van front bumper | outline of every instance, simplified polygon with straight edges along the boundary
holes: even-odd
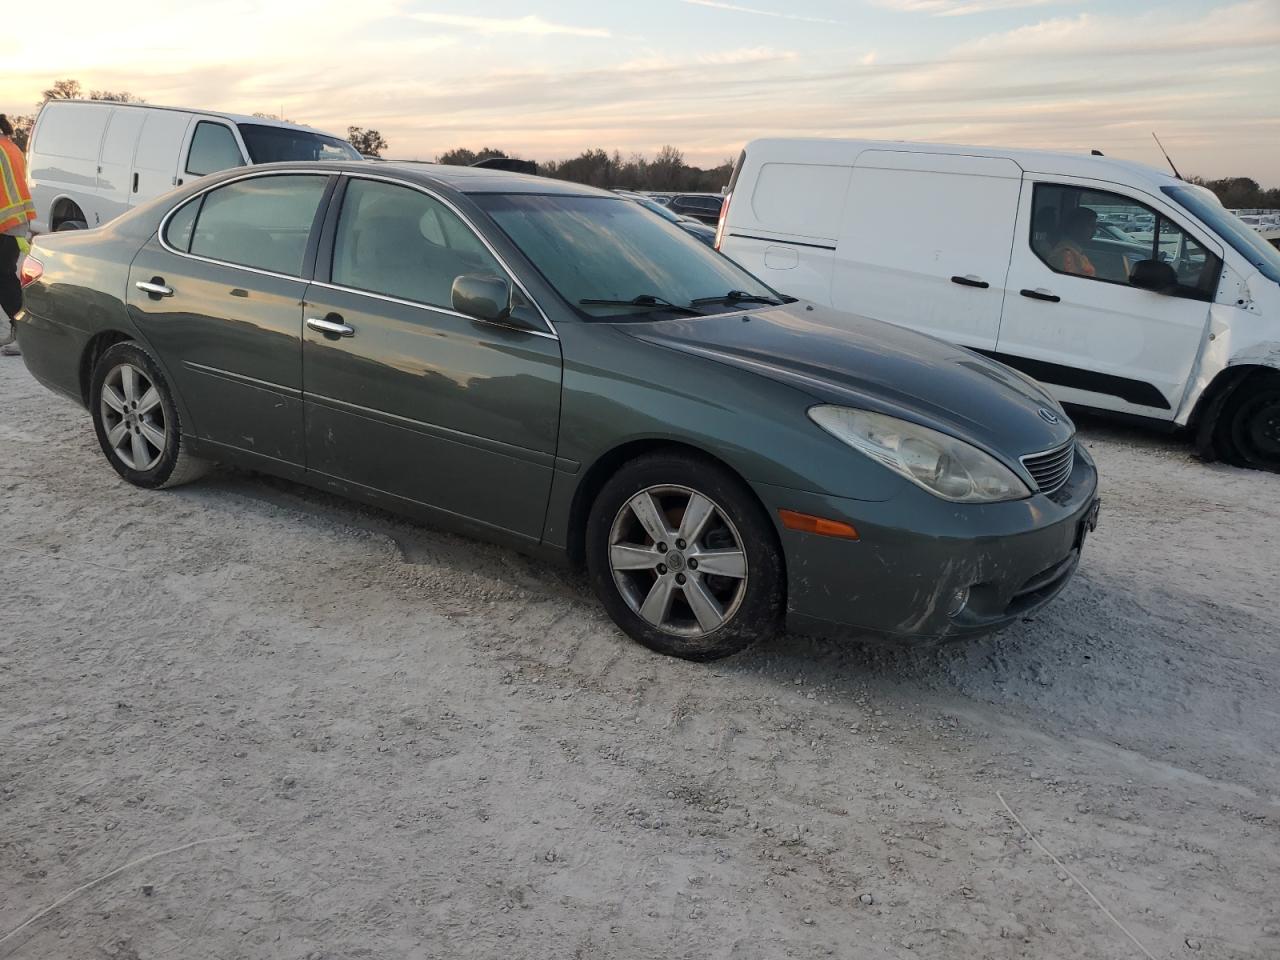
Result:
[[[787,573],[787,627],[793,631],[843,637],[896,640],[938,640],[983,634],[998,630],[1046,604],[1062,591],[1075,573],[1087,535],[1098,522],[1097,471],[1089,455],[1077,443],[1072,475],[1066,485],[1051,496],[1036,494],[1024,500],[982,505],[957,504],[942,500],[908,482],[891,501],[868,502],[797,491],[765,484],[753,485],[774,519],[784,550]],[[859,540],[836,539],[783,528],[777,517],[782,508],[851,523],[859,533]]]

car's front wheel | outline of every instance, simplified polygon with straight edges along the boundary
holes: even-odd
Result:
[[[701,662],[733,655],[777,628],[782,606],[783,562],[776,534],[752,492],[726,469],[708,460],[680,453],[657,453],[627,463],[604,485],[593,505],[587,525],[586,557],[593,587],[611,617],[631,638],[661,653]]]
[[[129,482],[144,488],[172,487],[195,479],[207,470],[207,462],[191,456],[182,435],[178,412],[170,389],[156,361],[145,349],[133,342],[121,342],[107,349],[95,364],[91,379],[90,406],[100,446],[113,468]]]
[[[1280,373],[1267,371],[1254,373],[1234,391],[1221,410],[1214,428],[1214,442],[1220,457],[1233,465],[1280,472]]]

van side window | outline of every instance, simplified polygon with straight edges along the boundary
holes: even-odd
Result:
[[[201,120],[197,125],[192,138],[186,166],[186,173],[196,176],[203,176],[223,170],[244,165],[244,161],[234,136],[228,127],[222,124]]]
[[[1101,281],[1128,285],[1135,266],[1144,261],[1156,261],[1170,266],[1177,278],[1176,294],[1197,299],[1212,300],[1222,261],[1184,230],[1151,207],[1124,195],[1081,187],[1041,183],[1034,186],[1030,245],[1038,257],[1055,272]]]
[[[476,274],[506,278],[505,271],[466,224],[445,205],[420,191],[377,181],[352,179],[347,186],[336,234],[331,280],[333,284],[452,310],[452,290],[454,279],[461,275]]]
[[[301,275],[307,245],[327,179],[321,175],[272,175],[240,180],[217,188],[205,194],[191,234],[189,253],[219,261],[292,276]],[[186,213],[183,207],[170,222],[165,241],[175,230],[175,222]],[[173,240],[180,240],[181,236],[174,233]],[[180,244],[169,242],[179,250]]]

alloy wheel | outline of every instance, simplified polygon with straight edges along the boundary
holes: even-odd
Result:
[[[163,456],[168,440],[168,423],[159,391],[145,371],[131,363],[122,363],[110,369],[103,383],[100,396],[100,409],[107,444],[127,468],[144,473],[155,467]]]
[[[700,638],[714,632],[731,619],[741,605],[748,584],[748,563],[741,535],[725,511],[709,497],[685,486],[659,485],[642,489],[621,506],[612,525],[609,542],[609,561],[616,586],[633,612],[661,631],[681,637]]]

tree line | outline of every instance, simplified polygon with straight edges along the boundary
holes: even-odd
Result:
[[[1263,189],[1255,180],[1245,177],[1230,177],[1211,180],[1200,177],[1191,176],[1189,182],[1206,187],[1212,191],[1228,209],[1249,209],[1253,208],[1272,209],[1280,209],[1280,188]]]
[[[705,169],[688,164],[680,150],[667,144],[651,159],[637,153],[624,158],[618,150],[610,153],[602,148],[589,149],[572,158],[538,162],[539,173],[545,176],[607,189],[615,188],[664,192],[719,192],[728,184],[734,163],[730,159],[713,168]],[[470,165],[489,158],[517,158],[503,150],[487,146],[477,150],[459,148],[442,153],[435,158],[437,163],[456,165]]]

